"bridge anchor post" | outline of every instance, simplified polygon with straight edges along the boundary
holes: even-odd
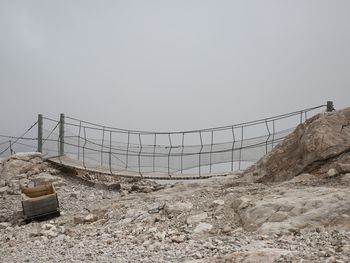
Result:
[[[329,112],[331,112],[335,110],[334,106],[333,101],[327,101],[327,107],[326,111]]]
[[[42,114],[38,114],[38,139],[37,143],[38,143],[37,147],[37,151],[41,153],[42,153],[43,141],[43,116]]]
[[[63,156],[64,154],[64,127],[65,117],[63,113],[60,114],[59,132],[59,156]]]

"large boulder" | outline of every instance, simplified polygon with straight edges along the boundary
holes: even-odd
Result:
[[[274,149],[246,171],[245,174],[246,178],[258,182],[275,182],[288,180],[304,172],[309,172],[316,169],[321,166],[327,161],[344,154],[350,154],[350,107],[339,111],[321,113],[312,117],[304,123],[300,124],[284,141],[277,145]]]

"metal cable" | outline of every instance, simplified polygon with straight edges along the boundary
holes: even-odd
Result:
[[[201,129],[181,131],[167,132],[162,131],[160,132],[149,131],[137,130],[133,130],[117,128],[106,126],[85,121],[75,118],[66,116],[65,118],[68,119],[86,124],[93,127],[84,126],[89,129],[98,130],[102,130],[103,128],[107,131],[120,132],[120,133],[143,134],[161,134],[165,135],[170,134],[193,133],[204,132],[225,130],[231,129],[233,125],[235,128],[239,128],[242,126],[250,126],[264,123],[267,121],[277,120],[305,113],[311,111],[328,106],[326,105],[321,105],[319,106],[313,107],[285,114],[278,115],[271,117],[260,119],[252,121],[244,122],[232,125],[225,126],[221,126],[212,128]],[[65,122],[67,123],[64,123],[73,126],[80,127],[77,124]],[[44,118],[53,121],[56,121],[52,119]]]
[[[33,125],[29,126],[31,127],[29,128],[20,136],[11,144],[13,145],[8,146],[6,149],[1,152],[0,151],[0,155],[1,155],[9,149],[15,144],[29,132],[32,128],[36,126],[38,122],[36,121]]]

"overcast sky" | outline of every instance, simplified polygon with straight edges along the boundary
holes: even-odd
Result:
[[[122,128],[149,130],[175,130],[203,128],[236,123],[287,112],[321,104],[333,99],[336,109],[350,106],[350,0],[294,0],[284,1],[278,0],[206,1],[202,0],[114,1],[33,1],[0,0],[0,132],[20,133],[36,120],[38,112],[55,119],[61,113],[94,122]]]

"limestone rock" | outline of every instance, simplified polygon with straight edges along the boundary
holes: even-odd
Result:
[[[7,222],[1,222],[0,225],[0,229],[6,229],[6,228],[11,226],[11,223]]]
[[[277,212],[273,214],[268,218],[269,223],[270,222],[280,222],[285,220],[286,218],[287,220],[288,214],[285,212]]]
[[[86,223],[90,223],[94,222],[98,220],[98,217],[94,214],[90,214],[88,215],[84,218],[84,222]]]
[[[2,171],[1,176],[3,179],[9,179],[15,176],[16,175],[21,174],[23,171],[24,170],[33,166],[31,163],[21,160],[16,159],[12,159],[10,158],[4,163]]]
[[[245,230],[250,231],[254,231],[258,230],[262,233],[271,233],[284,232],[292,228],[302,229],[308,226],[331,226],[346,230],[350,229],[350,199],[347,197],[350,196],[350,190],[346,189],[339,189],[335,192],[331,191],[327,188],[318,188],[305,191],[297,189],[285,189],[283,195],[277,195],[273,194],[267,195],[261,200],[251,201],[250,207],[239,207],[237,211]]]
[[[235,252],[224,257],[220,259],[214,259],[209,262],[232,262],[237,263],[235,262],[246,263],[253,263],[257,262],[262,263],[271,263],[275,262],[279,259],[283,260],[282,256],[291,256],[292,254],[290,251],[276,248],[261,248],[263,249],[252,250],[245,252]]]
[[[202,223],[204,222],[200,223],[199,223],[193,231],[193,233],[198,234],[205,232],[206,232],[212,229],[213,226],[212,225],[208,223]]]
[[[172,214],[177,214],[182,213],[182,212],[191,210],[193,207],[192,203],[186,202],[175,202],[173,203],[166,203],[164,207],[164,209],[167,213]]]
[[[58,181],[54,181],[53,184],[54,186],[57,190],[64,186],[68,185],[67,184],[66,182],[60,180]]]
[[[0,178],[7,180],[8,179],[12,179],[16,176],[23,174],[23,175],[32,170],[36,169],[40,172],[39,166],[42,166],[42,162],[43,162],[41,153],[38,153],[35,152],[31,153],[17,153],[10,156],[6,159],[3,162],[0,175]]]
[[[295,177],[288,181],[289,182],[294,183],[298,183],[311,181],[316,179],[317,177],[315,175],[307,173],[302,173],[304,174],[301,174]]]
[[[154,188],[150,186],[144,186],[140,187],[139,191],[145,193],[150,193],[154,191]]]
[[[35,237],[42,236],[41,228],[40,225],[36,224],[35,223],[29,231],[29,237]]]
[[[3,186],[5,187],[1,187],[0,190],[0,195],[6,194],[9,189],[9,187],[7,186]]]
[[[338,175],[339,174],[337,170],[335,168],[331,168],[327,173],[328,177],[334,177]]]
[[[52,183],[59,180],[58,178],[50,174],[46,173],[40,173],[40,174],[33,176],[32,181],[33,181],[35,185],[40,185],[48,183]]]
[[[152,204],[149,208],[148,213],[150,214],[154,214],[158,213],[164,208],[165,204],[163,203],[156,203]]]
[[[166,236],[166,233],[163,231],[159,232],[157,232],[153,234],[153,238],[157,240],[164,240]]]
[[[350,107],[336,112],[321,113],[309,119],[304,123],[301,124],[289,135],[269,153],[261,159],[254,165],[248,169],[245,173],[246,178],[249,178],[254,181],[263,182],[275,182],[288,180],[301,173],[305,173],[322,165],[323,162],[346,152],[350,151]]]
[[[42,224],[42,229],[47,230],[51,230],[55,231],[56,230],[56,226],[52,224],[48,223],[43,225]]]
[[[0,187],[2,187],[6,186],[6,181],[4,180],[0,180]]]
[[[225,204],[224,200],[217,199],[219,200],[215,200],[214,199],[213,204],[218,205],[224,205]]]
[[[201,213],[196,215],[189,216],[186,221],[189,225],[201,222],[202,221],[208,217],[208,216],[206,212]]]
[[[338,172],[339,170],[339,173],[343,174],[350,173],[350,163],[337,163],[336,168]]]
[[[179,243],[181,243],[185,241],[185,235],[181,235],[177,236],[174,236],[171,238],[172,242]]]
[[[348,173],[344,175],[344,176],[340,179],[344,182],[350,183],[350,173]]]
[[[49,229],[51,230],[45,230],[41,232],[43,236],[50,238],[53,238],[58,236],[58,232],[57,234],[54,230]]]
[[[231,232],[232,230],[232,229],[229,225],[225,225],[222,229],[222,233],[227,234]]]
[[[42,159],[42,154],[39,152],[18,152],[20,153],[16,153],[10,156],[9,159],[13,159],[25,161],[31,161],[36,162],[39,160],[37,159]]]

